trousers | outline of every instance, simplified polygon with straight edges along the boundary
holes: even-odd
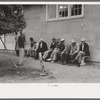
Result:
[[[58,56],[62,55],[61,54],[61,52],[57,49],[55,49],[52,53],[50,57],[53,61],[56,61]]]
[[[24,52],[24,48],[19,48],[19,65],[22,65],[23,64]]]
[[[65,53],[64,52],[61,56],[61,62],[64,62],[69,63],[70,59],[69,52]]]
[[[45,60],[49,58],[53,50],[49,49],[50,50],[45,51],[43,57]]]
[[[85,55],[86,54],[82,51],[79,51],[79,52],[76,57],[75,60],[79,61],[77,62],[80,63],[81,63],[83,55],[84,57]]]

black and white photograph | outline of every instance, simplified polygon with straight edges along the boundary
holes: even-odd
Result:
[[[100,83],[100,4],[84,4],[80,3],[62,4],[58,4],[53,4],[0,4],[0,83]]]

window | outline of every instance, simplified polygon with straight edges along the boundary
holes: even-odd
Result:
[[[59,16],[60,18],[64,17],[68,17],[68,5],[60,5],[58,6]]]
[[[46,8],[46,17],[47,21],[54,20],[68,19],[76,18],[83,17],[83,5],[79,4],[72,4],[74,5],[70,4],[72,5],[47,5]]]
[[[71,5],[71,16],[75,16],[83,14],[82,13],[82,5]]]
[[[48,18],[51,19],[56,18],[56,6],[54,5],[48,5]]]

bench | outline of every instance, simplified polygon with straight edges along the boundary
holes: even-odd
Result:
[[[81,66],[87,65],[88,58],[91,56],[83,56],[81,62]],[[71,64],[72,63],[73,64],[78,62],[73,61],[75,62],[72,61],[74,60],[71,60],[69,64]]]
[[[87,59],[91,56],[83,56],[81,61],[81,65],[86,65],[87,61]]]

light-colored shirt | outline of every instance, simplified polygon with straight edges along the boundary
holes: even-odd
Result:
[[[82,44],[82,52],[84,49],[84,44]]]
[[[42,48],[43,43],[41,41],[40,47]]]
[[[71,45],[71,52],[69,53],[77,53],[79,50],[79,44],[77,43],[76,42],[75,46]]]

